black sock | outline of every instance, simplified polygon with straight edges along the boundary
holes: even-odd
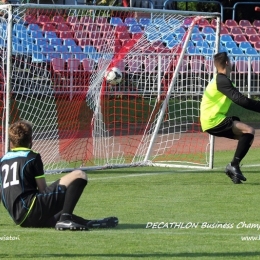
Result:
[[[74,180],[68,187],[66,191],[65,199],[63,208],[61,214],[60,220],[72,219],[72,213],[82,193],[84,189],[87,184],[87,180],[79,178],[79,179]]]
[[[252,142],[254,138],[254,135],[252,134],[246,133],[248,134],[243,134],[240,138],[238,142],[238,144],[235,153],[234,157],[231,163],[232,166],[239,165],[239,164],[245,156],[246,155],[248,151],[251,146]]]

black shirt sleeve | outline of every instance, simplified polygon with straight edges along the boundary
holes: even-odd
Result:
[[[219,91],[229,98],[230,99],[235,103],[240,106],[246,109],[254,111],[260,113],[260,101],[258,101],[248,98],[238,91],[233,85],[230,79],[224,74],[218,73],[220,74],[217,74],[216,82],[218,91]]]

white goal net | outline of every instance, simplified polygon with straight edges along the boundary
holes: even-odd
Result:
[[[220,20],[218,14],[132,8],[87,6],[55,6],[25,4],[27,5],[1,5],[0,37],[1,51],[1,71],[0,75],[1,93],[1,113],[2,125],[1,154],[7,149],[8,138],[6,131],[7,125],[18,119],[26,119],[33,123],[34,136],[33,149],[41,153],[45,166],[46,172],[68,171],[77,167],[98,169],[104,168],[145,165],[155,165],[208,168],[212,166],[213,150],[208,134],[201,132],[199,120],[199,104],[204,88],[212,77],[213,71],[212,58],[218,45],[218,36]],[[111,86],[105,81],[105,74],[112,66],[121,69],[123,78],[119,85]]]

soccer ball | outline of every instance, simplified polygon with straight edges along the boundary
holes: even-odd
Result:
[[[106,74],[106,79],[107,83],[109,83],[111,85],[115,85],[120,83],[122,79],[122,73],[119,68],[114,67],[110,69]]]

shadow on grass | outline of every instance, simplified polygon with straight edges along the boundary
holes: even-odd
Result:
[[[156,259],[163,258],[177,258],[175,257],[184,258],[194,258],[194,257],[198,258],[207,257],[208,259],[212,258],[215,259],[219,257],[222,259],[232,257],[238,257],[240,258],[245,257],[245,259],[249,259],[251,257],[260,256],[260,252],[219,252],[209,253],[205,252],[197,253],[164,253],[135,253],[129,254],[125,253],[119,254],[121,253],[109,254],[102,253],[76,254],[61,254],[63,253],[57,254],[42,254],[38,256],[35,254],[0,254],[1,259],[11,258],[28,259],[32,258],[37,259],[39,256],[41,259],[46,258],[63,258],[67,259],[76,257],[78,258],[95,257],[95,259],[98,257],[102,258],[107,257],[115,259],[118,258],[125,258],[123,259],[129,258],[133,259],[140,258]]]
[[[145,229],[146,227],[146,223],[144,224],[122,224],[118,223],[120,224],[115,228],[118,229],[125,229],[123,230],[129,229],[133,230],[134,229]]]

